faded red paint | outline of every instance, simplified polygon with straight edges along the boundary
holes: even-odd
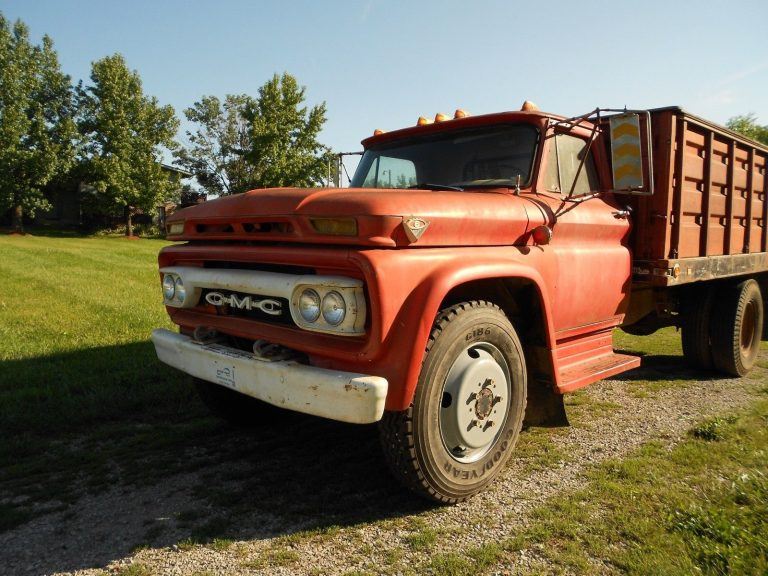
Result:
[[[549,148],[555,140],[541,137],[530,184],[517,195],[509,188],[462,192],[374,189],[266,189],[220,199],[177,212],[168,222],[185,222],[184,233],[169,238],[192,243],[166,247],[159,256],[160,266],[218,261],[312,267],[319,274],[345,275],[365,280],[368,320],[365,337],[332,336],[252,320],[214,315],[197,309],[167,308],[172,320],[186,330],[202,324],[238,337],[268,340],[306,353],[313,365],[380,376],[390,381],[386,409],[402,410],[411,402],[429,333],[446,294],[458,286],[481,279],[524,279],[534,284],[543,316],[547,355],[556,389],[563,393],[638,365],[640,359],[613,354],[611,332],[623,322],[630,300],[632,260],[629,219],[615,215],[630,203],[647,212],[656,201],[612,195],[606,143],[599,136],[592,149],[603,193],[578,204],[546,191],[543,184]],[[548,123],[561,118],[539,112],[512,112],[464,118],[384,133],[362,141],[365,146],[453,129],[507,123],[530,122],[546,135]],[[359,230],[356,236],[319,235],[309,222],[311,217],[354,217]],[[429,228],[415,244],[407,238],[402,223],[409,215],[429,220]],[[661,243],[667,247],[673,237],[665,227],[660,237],[633,239],[632,251]],[[548,225],[554,233],[548,246],[534,246],[531,231],[539,225]],[[763,175],[744,181],[750,191],[766,188]],[[756,244],[765,249],[765,227],[751,231]],[[751,166],[765,166],[764,156],[751,151],[747,159]],[[749,207],[753,220],[765,213],[762,201]],[[569,133],[586,138],[593,127],[587,123]],[[669,187],[672,183],[657,182],[657,187]]]

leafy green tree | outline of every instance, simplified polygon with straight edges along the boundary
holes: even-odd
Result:
[[[171,106],[160,106],[156,98],[144,95],[141,80],[137,72],[130,70],[120,53],[95,61],[92,66],[91,86],[78,86],[79,116],[79,127],[85,141],[83,151],[88,181],[97,191],[105,206],[123,209],[126,221],[126,235],[133,236],[132,213],[138,208],[150,213],[162,201],[168,199],[176,192],[178,186],[161,167],[162,147],[173,150],[177,145],[174,139],[179,123]]]
[[[245,159],[244,153],[252,147],[250,126],[244,115],[246,108],[253,105],[253,99],[246,95],[227,95],[222,103],[216,96],[205,96],[184,111],[186,118],[198,126],[194,131],[185,131],[190,147],[182,147],[176,153],[176,163],[195,174],[198,182],[208,193],[215,195],[225,195],[243,192],[249,189],[255,177],[253,166]]]
[[[301,87],[293,76],[283,72],[282,76],[275,75],[259,89],[258,98],[247,106],[245,116],[250,124],[252,145],[245,155],[254,168],[253,187],[312,186],[324,181],[328,172],[328,149],[316,139],[326,119],[326,105],[322,103],[309,109],[303,105],[305,98],[305,87]]]
[[[23,214],[33,215],[36,211],[50,207],[42,188],[71,166],[74,159],[74,138],[76,134],[73,95],[70,78],[60,71],[58,58],[51,39],[45,35],[41,45],[32,45],[29,39],[28,28],[19,20],[12,26],[0,13],[0,211],[12,210],[12,225],[15,231],[23,231]]]
[[[761,125],[757,123],[757,117],[752,113],[736,116],[729,119],[726,125],[730,129],[740,133],[749,138],[768,145],[768,125]]]
[[[286,73],[281,76],[276,75],[259,89],[258,98],[242,95],[227,95],[223,102],[213,96],[206,96],[185,111],[186,118],[197,125],[195,131],[186,131],[189,145],[177,152],[177,163],[195,174],[199,183],[207,192],[217,195],[233,194],[256,188],[283,186],[313,186],[328,179],[329,166],[335,171],[335,159],[330,150],[318,142],[318,135],[325,121],[325,103],[309,108],[303,106],[305,89],[299,86],[295,78]]]

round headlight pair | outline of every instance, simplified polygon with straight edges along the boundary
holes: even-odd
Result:
[[[314,289],[306,289],[301,294],[299,298],[299,311],[302,318],[309,323],[313,323],[317,321],[322,313],[324,321],[333,326],[336,326],[342,323],[346,314],[346,304],[342,296],[338,292],[334,291],[327,293],[321,302],[319,294]]]
[[[184,301],[186,293],[181,277],[170,274],[164,275],[162,283],[163,295],[166,301],[171,301],[175,299],[180,302]]]

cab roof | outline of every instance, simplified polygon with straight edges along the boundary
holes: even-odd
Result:
[[[562,116],[536,110],[538,111],[509,111],[450,119],[425,125],[417,125],[383,133],[366,138],[361,143],[365,149],[374,148],[379,145],[414,137],[462,129],[507,123],[526,123],[540,125],[542,121],[550,119],[557,121],[567,119]]]

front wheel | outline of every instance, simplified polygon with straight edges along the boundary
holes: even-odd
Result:
[[[480,300],[455,305],[439,313],[428,342],[413,402],[404,412],[386,412],[380,424],[380,434],[386,458],[393,472],[406,486],[422,496],[443,503],[454,503],[467,499],[481,490],[500,472],[511,453],[522,426],[526,399],[526,371],[522,347],[514,329],[504,313],[495,305]]]

